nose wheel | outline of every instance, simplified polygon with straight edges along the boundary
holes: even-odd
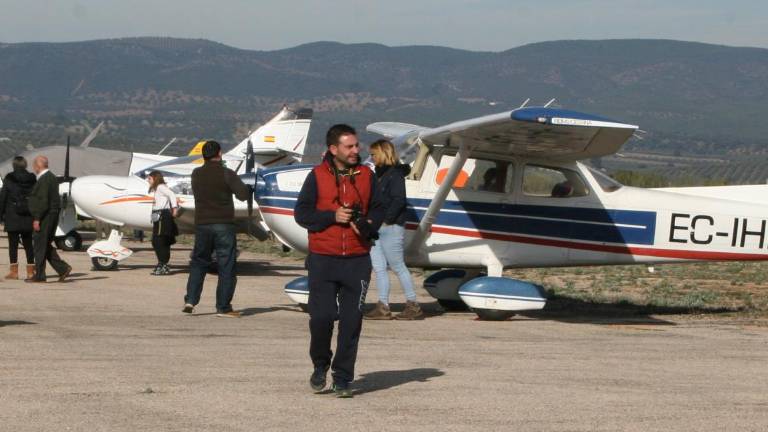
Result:
[[[95,269],[101,271],[109,271],[117,269],[118,261],[110,258],[100,257],[92,257],[92,263]]]

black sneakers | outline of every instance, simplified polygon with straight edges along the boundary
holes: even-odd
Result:
[[[313,372],[310,378],[310,385],[314,392],[318,393],[323,391],[325,389],[327,382],[327,373],[329,370],[328,366],[324,367],[316,367]],[[351,398],[354,396],[348,383],[344,383],[334,382],[331,389],[335,394],[337,398]]]
[[[348,383],[334,383],[332,388],[335,393],[337,398],[352,398],[353,394],[351,389]]]
[[[310,385],[312,389],[316,392],[321,392],[326,386],[327,380],[326,376],[329,369],[327,365],[326,367],[316,367],[310,378]]]
[[[151,275],[156,276],[160,276],[169,275],[170,271],[169,267],[165,264],[158,264],[151,274]]]

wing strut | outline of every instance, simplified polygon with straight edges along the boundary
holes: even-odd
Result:
[[[457,154],[430,204],[421,220],[417,229],[410,243],[408,252],[412,255],[418,255],[422,246],[428,237],[432,226],[445,202],[448,195],[466,162],[469,156],[471,150],[470,146],[466,144],[462,141],[459,146]]]

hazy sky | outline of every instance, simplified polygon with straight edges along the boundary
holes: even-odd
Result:
[[[319,1],[297,0],[204,0],[0,0],[0,42],[45,41],[69,41],[132,36],[164,36],[206,38],[241,48],[258,49],[278,49],[321,40],[348,42],[377,42],[389,45],[439,45],[476,50],[503,50],[531,42],[562,39],[661,38],[709,42],[731,45],[768,47],[768,0],[573,0],[526,1],[510,0],[398,0],[366,1],[341,0]]]

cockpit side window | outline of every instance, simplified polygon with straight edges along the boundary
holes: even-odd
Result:
[[[580,197],[589,195],[589,189],[580,175],[575,171],[557,167],[551,167],[529,164],[525,166],[523,174],[523,193],[528,196],[559,198],[563,198]]]
[[[512,180],[514,172],[514,164],[509,161],[469,158],[464,165],[458,177],[453,185],[453,190],[466,190],[483,192],[504,193],[512,191]],[[443,181],[455,157],[450,155],[444,155],[441,159],[434,181],[436,186],[439,186]]]

